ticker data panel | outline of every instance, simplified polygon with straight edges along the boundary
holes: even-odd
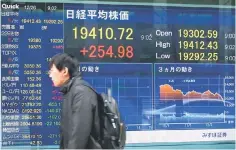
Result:
[[[51,145],[58,146],[60,137],[59,133],[62,96],[58,88],[54,87],[48,75],[48,63],[53,55],[65,52],[75,55],[81,63],[80,70],[85,80],[89,82],[99,92],[106,92],[107,88],[111,88],[113,97],[117,100],[128,131],[172,130],[215,129],[229,129],[234,128],[235,102],[235,8],[208,8],[165,6],[118,5],[56,3],[22,3],[1,3],[1,116],[2,146],[46,146]]]
[[[60,104],[61,96],[58,89],[54,88],[51,81],[48,76],[48,62],[53,55],[63,52],[63,4],[28,3],[10,4],[2,3],[1,16],[2,23],[1,28],[1,80],[2,94],[1,92],[2,134],[2,146],[16,145],[57,145],[57,139],[59,139],[60,113],[61,109]],[[56,19],[56,23],[52,21]]]

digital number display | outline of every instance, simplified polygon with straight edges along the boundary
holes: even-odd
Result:
[[[85,79],[99,92],[105,92],[108,87],[112,89],[112,95],[117,101],[123,118],[126,124],[127,131],[144,131],[138,136],[145,137],[145,131],[150,131],[166,130],[168,136],[174,137],[170,130],[230,129],[234,129],[235,125],[235,37],[235,8],[228,7],[222,8],[176,6],[172,5],[161,6],[89,4],[69,3],[8,3],[2,2],[1,7],[1,106],[2,123],[1,130],[2,147],[19,146],[51,146],[58,147],[60,136],[61,103],[63,99],[59,89],[54,87],[48,76],[48,64],[54,54],[66,52],[77,57],[81,63],[79,70],[81,71]],[[193,135],[192,139],[207,141],[203,138],[231,140],[231,136],[228,131],[222,134],[214,133],[210,135],[202,133],[200,138]],[[158,138],[153,138],[148,142],[158,142]],[[130,144],[136,141],[128,140]]]
[[[128,29],[122,28],[113,29],[109,27],[104,29],[103,27],[96,29],[96,27],[91,27],[93,28],[89,30],[85,27],[81,27],[79,31],[80,39],[84,39],[84,40],[88,38],[95,39],[99,39],[114,40],[133,40],[133,37],[131,37],[133,33],[133,29],[131,28],[126,28]],[[74,39],[78,39],[78,27],[76,27],[73,29],[74,33]],[[118,39],[114,36],[114,32],[116,33],[117,31],[115,30],[118,30],[120,32],[118,36]]]

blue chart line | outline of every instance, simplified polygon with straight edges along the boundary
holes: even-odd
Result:
[[[147,115],[143,114],[143,110],[150,110],[153,108],[152,93],[152,64],[96,64],[82,64],[81,67],[82,70],[89,66],[95,68],[97,68],[97,72],[90,72],[84,71],[83,73],[84,79],[90,83],[98,92],[107,92],[107,88],[111,88],[113,97],[116,99],[120,109],[122,118],[124,119],[127,127],[127,130],[131,131],[140,130],[153,130],[153,120],[152,115]]]
[[[234,65],[215,65],[193,64],[155,64],[155,108],[154,112],[155,117],[156,129],[164,129],[168,128],[173,129],[183,129],[222,128],[234,128],[235,102],[235,98],[234,94],[235,90]]]

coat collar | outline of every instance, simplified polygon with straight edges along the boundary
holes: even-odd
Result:
[[[66,94],[70,89],[74,81],[75,83],[76,79],[79,79],[80,81],[81,77],[82,76],[76,76],[72,78],[65,82],[60,89],[60,93],[61,92],[64,94]]]

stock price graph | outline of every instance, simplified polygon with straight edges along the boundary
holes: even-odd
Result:
[[[171,129],[181,129],[224,128],[233,128],[235,124],[234,119],[235,112],[234,110],[235,102],[235,97],[234,95],[235,89],[234,65],[222,65],[218,66],[214,65],[198,64],[187,65],[179,64],[160,64],[156,64],[155,67],[155,109],[153,113],[154,115],[156,125],[156,129],[170,128]],[[226,72],[227,69],[230,72]]]
[[[126,124],[127,131],[153,130],[153,120],[152,115],[145,115],[142,110],[148,110],[152,109],[153,105],[152,96],[152,64],[138,64],[140,65],[132,64],[126,64],[128,63],[120,64],[111,64],[89,63],[84,63],[80,65],[80,69],[83,74],[85,80],[91,84],[98,93],[102,93],[103,92],[107,93],[109,87],[112,91],[112,95],[116,100],[120,110],[122,118]],[[122,72],[119,71],[122,70]]]

